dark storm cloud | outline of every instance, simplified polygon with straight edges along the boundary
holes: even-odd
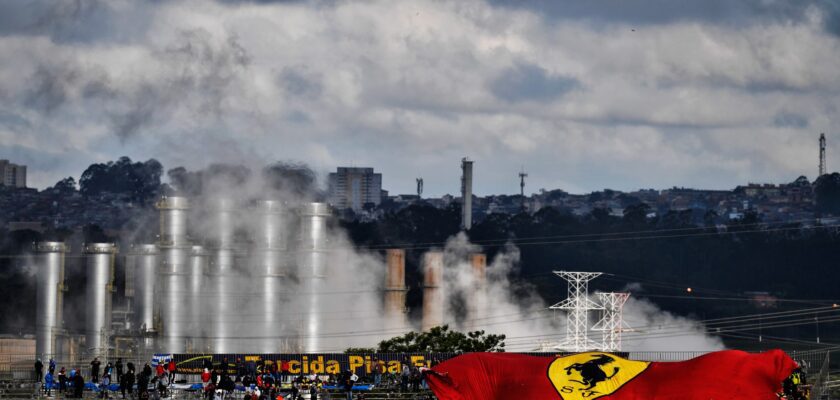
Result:
[[[572,90],[581,86],[576,79],[562,76],[552,76],[544,69],[536,65],[528,64],[519,64],[501,73],[503,74],[490,83],[490,90],[496,97],[510,102],[528,100],[549,101],[560,97]]]
[[[780,112],[775,115],[773,123],[776,127],[785,128],[803,128],[807,127],[809,123],[807,118],[800,114],[789,112]]]
[[[744,0],[740,1],[722,0],[614,0],[571,2],[544,0],[521,1],[517,0],[487,0],[491,5],[516,9],[528,9],[549,18],[568,20],[584,19],[605,22],[625,22],[629,24],[663,24],[684,21],[693,21],[716,24],[738,24],[767,21],[778,22],[794,21],[799,22],[806,19],[809,7],[815,7],[823,13],[825,30],[840,37],[840,2],[833,0],[817,0],[813,1],[795,0]]]

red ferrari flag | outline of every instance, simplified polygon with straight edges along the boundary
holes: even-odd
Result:
[[[797,364],[781,350],[773,350],[764,353],[752,354],[740,351],[723,351],[711,353],[684,362],[649,362],[628,360],[608,353],[589,352],[555,358],[501,353],[474,353],[457,356],[425,372],[427,382],[439,400],[555,399],[574,400],[776,400],[784,379],[791,374]]]

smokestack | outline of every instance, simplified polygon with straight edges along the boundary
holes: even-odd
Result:
[[[485,322],[487,306],[486,279],[487,256],[483,253],[472,253],[470,257],[472,276],[474,284],[474,289],[469,293],[470,298],[469,303],[470,311],[468,318],[471,320],[469,325],[475,328]]]
[[[467,230],[471,229],[472,221],[472,183],[473,177],[472,173],[473,167],[473,161],[468,160],[465,156],[462,160],[462,184],[461,188],[462,202],[462,221],[461,225],[462,229]]]
[[[331,215],[329,207],[326,203],[307,203],[300,208],[300,233],[298,249],[298,277],[300,281],[304,308],[303,313],[304,317],[303,326],[301,334],[303,338],[303,351],[309,353],[321,351],[320,337],[323,323],[322,319],[321,296],[324,292],[327,274],[328,241],[327,236],[327,222]]]
[[[207,344],[203,337],[201,322],[206,320],[210,314],[205,312],[209,307],[205,307],[204,296],[204,286],[206,282],[207,268],[207,253],[203,246],[195,245],[190,250],[190,256],[189,267],[187,273],[187,295],[182,314],[188,320],[187,327],[191,337],[190,348],[190,352],[202,352],[206,351]]]
[[[210,334],[213,353],[230,353],[236,351],[235,344],[239,342],[233,338],[237,335],[242,336],[243,329],[237,329],[237,314],[240,310],[237,289],[241,280],[241,274],[236,271],[235,264],[234,233],[235,203],[229,199],[218,199],[211,203],[213,226],[209,236],[214,249],[214,254],[210,270],[211,289],[213,296],[209,303],[214,305],[214,311],[210,316],[211,327]]]
[[[288,304],[288,298],[283,294],[284,281],[287,277],[287,268],[288,232],[285,230],[288,224],[285,208],[281,202],[272,200],[258,201],[255,209],[259,220],[255,237],[255,247],[253,256],[255,261],[253,276],[260,282],[261,286],[258,299],[259,303],[254,307],[260,317],[261,325],[257,331],[258,341],[257,347],[261,353],[276,353],[288,349],[288,343],[289,327],[284,325],[281,316],[283,306]]]
[[[186,291],[187,261],[187,254],[190,245],[187,234],[187,213],[189,209],[189,201],[183,197],[164,197],[156,205],[160,213],[160,240],[159,245],[161,253],[160,280],[163,293],[159,296],[162,327],[161,343],[159,341],[160,350],[170,353],[183,353],[186,349],[186,337],[187,330],[183,315],[184,295]]]
[[[403,328],[404,326],[403,322],[406,309],[406,297],[407,289],[405,285],[405,251],[402,249],[386,249],[386,258],[387,266],[385,279],[384,308],[386,323],[386,331]]]
[[[153,350],[154,342],[153,337],[156,333],[155,324],[159,316],[159,312],[156,308],[156,286],[159,250],[155,244],[144,244],[132,247],[129,256],[132,260],[131,264],[135,270],[135,301],[133,305],[133,325],[139,328],[140,332],[144,337],[144,352]]]
[[[64,278],[64,265],[65,253],[70,249],[61,242],[40,242],[33,245],[33,249],[36,254],[37,275],[36,334],[36,356],[44,360],[55,358],[58,351],[56,338],[63,325],[63,300]]]
[[[423,310],[421,328],[422,331],[427,331],[434,327],[439,326],[443,324],[444,305],[443,303],[444,299],[441,286],[441,282],[443,271],[443,253],[439,251],[430,251],[424,254],[423,265],[424,282],[423,305]]]
[[[84,252],[87,256],[86,279],[86,346],[93,357],[103,357],[108,350],[111,325],[113,283],[115,255],[119,249],[112,243],[92,243],[84,245]]]

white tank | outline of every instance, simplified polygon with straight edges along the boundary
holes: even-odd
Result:
[[[101,357],[106,354],[111,333],[112,299],[115,255],[119,249],[112,243],[92,243],[84,245],[84,252],[86,256],[86,348],[92,357]]]
[[[69,249],[61,242],[41,242],[33,245],[36,261],[37,271],[36,338],[36,355],[43,360],[55,358],[58,352],[56,338],[63,325],[63,301],[64,267],[65,254]]]

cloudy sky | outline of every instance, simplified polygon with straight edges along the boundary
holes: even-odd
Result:
[[[813,179],[817,171],[817,136],[826,131],[829,140],[828,169],[840,168],[840,7],[836,1],[766,0],[613,0],[582,2],[481,0],[435,1],[225,1],[47,0],[0,2],[0,156],[29,166],[30,186],[43,188],[66,176],[78,177],[87,165],[125,155],[142,160],[157,158],[167,169],[182,165],[194,170],[213,162],[242,162],[255,167],[277,160],[304,161],[323,174],[339,165],[371,166],[384,173],[384,187],[394,193],[412,193],[415,177],[424,177],[429,196],[459,191],[460,157],[475,159],[475,193],[518,193],[518,171],[524,167],[530,175],[526,191],[558,187],[575,193],[597,189],[665,188],[676,185],[726,189],[745,182],[788,182],[803,174]]]

